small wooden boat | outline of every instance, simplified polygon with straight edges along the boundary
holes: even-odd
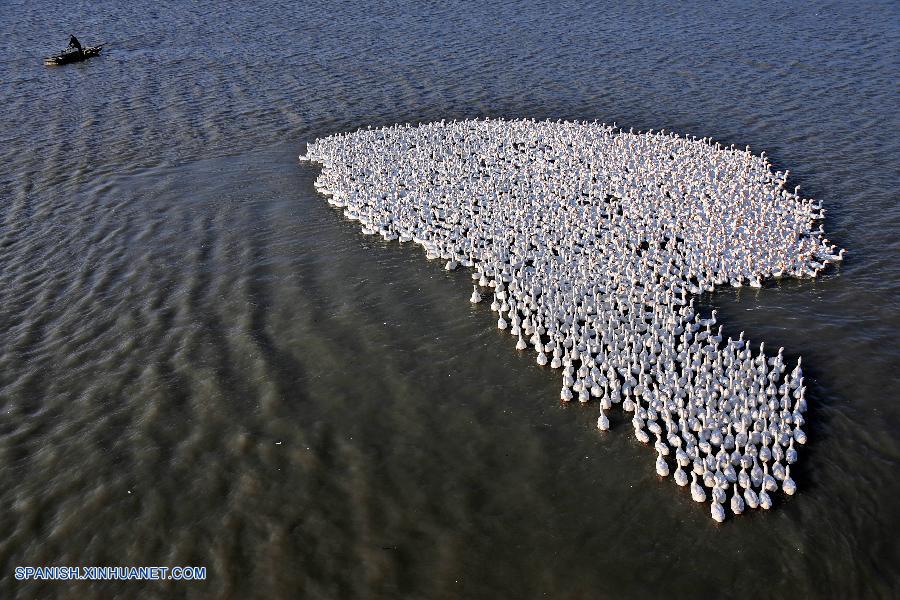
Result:
[[[80,50],[67,50],[55,55],[49,56],[44,58],[44,64],[47,66],[55,66],[62,65],[74,62],[78,62],[97,55],[101,52],[103,45],[96,46],[87,46]]]

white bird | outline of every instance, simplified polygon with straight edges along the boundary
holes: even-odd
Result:
[[[600,415],[598,418],[597,425],[598,429],[602,431],[608,431],[610,426],[608,418],[604,412],[603,408],[601,406]]]
[[[759,504],[759,497],[752,487],[748,487],[748,488],[744,490],[744,499],[746,506],[752,509],[758,508]]]
[[[675,481],[678,486],[682,487],[688,484],[688,479],[687,475],[681,466],[679,464],[676,469],[674,476]]]
[[[521,351],[526,349],[527,348],[527,344],[523,338],[520,333],[516,346],[516,349]]]
[[[706,494],[704,489],[697,481],[697,476],[696,472],[691,474],[692,480],[690,487],[692,498],[695,502],[705,502],[706,498]]]
[[[768,473],[768,465],[764,464],[763,468],[764,472],[762,486],[763,490],[772,492],[777,491],[778,487],[777,480]]]
[[[790,476],[790,465],[786,469],[785,477],[782,483],[782,489],[785,493],[789,495],[793,495],[796,491],[796,485],[794,481]]]
[[[662,456],[667,456],[671,453],[668,447],[661,439],[659,430],[655,432],[656,437],[656,441],[654,445],[655,450]]]
[[[713,502],[724,505],[727,501],[726,488],[719,484],[713,486],[711,491]]]
[[[745,506],[771,506],[770,492],[795,487],[786,468],[798,459],[795,445],[807,442],[803,413],[807,406],[801,361],[789,371],[781,349],[774,357],[750,344],[743,334],[723,341],[717,311],[703,319],[693,297],[728,285],[762,287],[771,277],[812,277],[844,255],[822,235],[823,207],[785,189],[787,172],[774,172],[767,156],[667,132],[636,132],[596,123],[485,119],[363,129],[317,139],[300,158],[323,166],[314,186],[367,234],[422,245],[429,260],[443,259],[445,269],[470,268],[473,282],[472,303],[482,302],[481,287],[489,291],[499,330],[509,330],[519,351],[534,347],[538,364],[563,369],[560,401],[600,399],[599,430],[615,404],[632,414],[636,439],[648,445],[654,433],[658,460],[674,451],[676,484],[687,485],[687,470],[712,488],[724,520],[725,487],[742,487]]]
[[[669,467],[662,455],[663,454],[658,454],[656,462],[656,471],[658,476],[665,477],[669,475]]]
[[[635,428],[635,436],[638,440],[640,442],[644,444],[649,444],[650,440],[649,434],[641,428]]]
[[[785,474],[786,474],[784,466],[778,461],[773,464],[772,473],[776,480],[783,481],[785,478]]]
[[[734,483],[733,494],[731,500],[731,509],[734,514],[737,515],[741,514],[744,510],[744,501],[740,494],[738,485]]]
[[[791,438],[789,445],[785,453],[785,458],[787,463],[792,464],[797,461],[797,452],[794,448],[794,438]]]
[[[720,523],[724,522],[726,516],[724,508],[719,502],[715,501],[711,503],[711,516],[715,521]]]

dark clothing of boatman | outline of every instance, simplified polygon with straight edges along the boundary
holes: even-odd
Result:
[[[72,50],[82,51],[82,47],[80,43],[77,38],[73,35],[70,36],[69,44],[68,48]]]

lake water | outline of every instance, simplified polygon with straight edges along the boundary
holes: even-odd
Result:
[[[900,123],[897,96],[900,7],[894,2],[765,3],[749,7],[706,4],[481,3],[470,5],[391,2],[67,2],[5,0],[0,6],[0,161],[0,597],[600,598],[605,597],[897,597],[900,565],[900,262]],[[598,405],[560,406],[560,372],[540,368],[496,328],[487,307],[469,305],[469,273],[444,271],[419,249],[365,237],[313,190],[316,168],[295,159],[315,137],[371,125],[486,116],[595,119],[638,129],[663,128],[764,151],[803,193],[825,203],[828,238],[849,250],[846,261],[817,280],[717,292],[704,305],[718,308],[726,329],[804,357],[811,409],[794,498],[778,494],[775,509],[717,523],[669,479],[657,480],[653,452],[637,443],[617,410],[610,433],[595,430]],[[206,582],[18,582],[12,575],[18,565],[200,565],[209,569]],[[42,67],[41,57],[64,45],[71,32],[85,44],[107,43],[101,57],[59,68]]]

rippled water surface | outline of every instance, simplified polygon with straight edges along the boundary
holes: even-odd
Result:
[[[891,597],[898,593],[900,477],[900,243],[897,3],[775,3],[746,8],[716,4],[598,5],[539,3],[526,6],[398,3],[47,2],[7,0],[0,4],[0,161],[0,597],[36,597],[575,598],[668,596],[792,597]],[[824,201],[829,238],[850,250],[844,263],[817,280],[718,292],[704,303],[718,308],[726,329],[802,357],[810,386],[809,443],[803,450],[796,497],[777,497],[775,510],[715,524],[683,489],[655,477],[652,453],[635,442],[618,412],[607,434],[594,430],[598,406],[559,406],[559,373],[540,368],[494,327],[488,308],[468,304],[468,273],[446,273],[418,249],[365,237],[313,191],[316,169],[295,159],[315,137],[371,125],[477,116],[596,119],[642,129],[664,128],[765,151],[805,195]],[[16,565],[158,565],[206,565],[205,583],[22,583],[12,577]],[[107,42],[103,55],[80,64],[45,69],[40,58],[63,44],[71,31],[86,44]]]

